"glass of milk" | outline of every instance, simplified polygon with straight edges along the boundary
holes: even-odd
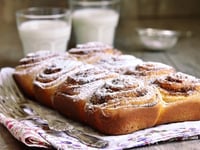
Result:
[[[72,12],[72,21],[73,29],[75,36],[76,40],[76,44],[80,44],[88,42],[97,41],[105,43],[111,45],[113,45],[115,35],[115,31],[118,24],[119,18],[119,12],[120,0],[83,0],[70,0],[70,8]]]
[[[44,50],[59,51],[61,52],[66,51],[70,37],[71,31],[71,11],[64,8],[27,8],[29,9],[20,10],[16,12],[16,17],[17,25],[24,52],[25,56],[27,53],[34,52],[40,50]]]

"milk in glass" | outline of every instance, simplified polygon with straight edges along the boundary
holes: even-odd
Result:
[[[66,50],[68,41],[70,37],[71,29],[71,25],[64,21],[58,20],[30,20],[32,21],[28,21],[21,23],[19,27],[18,26],[20,37],[23,42],[22,42],[25,54],[39,50],[47,50],[60,51],[64,51]]]
[[[114,38],[115,34],[115,29],[117,26],[119,18],[119,13],[114,10],[110,9],[94,8],[85,8],[83,9],[75,10],[72,15],[73,25],[77,43],[79,44],[88,42],[93,41],[98,41],[103,42],[108,44],[113,45]]]

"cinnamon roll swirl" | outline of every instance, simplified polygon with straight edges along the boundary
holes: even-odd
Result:
[[[15,71],[13,75],[16,82],[22,90],[27,96],[32,98],[34,97],[33,82],[34,79],[37,73],[53,59],[62,55],[68,55],[66,54],[61,54],[53,52],[47,51],[38,51],[40,52],[31,53],[27,54],[27,56],[21,59],[18,66],[15,69]]]
[[[64,57],[52,61],[38,73],[34,81],[34,90],[36,94],[36,100],[37,100],[41,103],[46,105],[50,107],[54,107],[53,106],[52,98],[54,94],[56,89],[69,75],[75,71],[80,69],[80,67],[85,67],[83,63],[76,60],[71,59],[67,59]]]
[[[68,77],[58,88],[55,94],[53,102],[54,102],[54,106],[58,111],[62,113],[68,117],[76,120],[85,122],[86,118],[85,117],[85,112],[84,110],[86,101],[88,101],[91,97],[94,92],[99,86],[103,84],[105,79],[110,78],[111,78],[118,75],[109,72],[105,70],[103,70],[93,66],[87,66],[83,68],[82,68],[78,71],[68,76]]]
[[[142,60],[133,56],[129,55],[118,55],[120,56],[114,55],[108,55],[110,56],[106,56],[95,63],[93,64],[101,68],[107,69],[107,70],[121,74],[125,74],[127,72],[132,72],[130,71],[135,70],[136,65],[139,65],[137,64],[142,63]]]
[[[72,56],[74,56],[79,59],[77,60],[83,61],[87,63],[91,63],[92,64],[98,60],[106,56],[107,55],[120,55],[121,53],[121,52],[117,50],[110,46],[100,42],[88,42],[88,43],[76,45],[78,46],[75,48],[70,49],[69,52]]]
[[[134,75],[149,82],[152,82],[157,78],[161,76],[164,76],[169,74],[175,72],[175,69],[172,67],[168,65],[162,63],[156,62],[145,62],[138,64],[135,68],[135,70],[129,70],[124,74],[129,75]]]
[[[160,94],[157,89],[153,86],[146,85],[140,80],[130,76],[119,76],[112,79],[106,80],[104,84],[95,91],[91,98],[87,103],[85,109],[87,113],[88,120],[88,124],[89,124],[100,131],[106,134],[125,134],[141,129],[154,126],[158,119],[159,113],[161,106],[161,98]]]
[[[158,124],[165,123],[181,121],[192,120],[199,120],[200,118],[200,80],[192,76],[179,72],[177,72],[164,77],[162,77],[158,79],[153,83],[157,85],[157,86],[162,96],[163,101],[165,102],[162,111],[160,118],[158,121]]]

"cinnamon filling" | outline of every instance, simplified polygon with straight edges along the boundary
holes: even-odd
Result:
[[[80,85],[93,82],[98,80],[103,79],[110,77],[114,76],[112,75],[114,74],[111,74],[104,70],[100,70],[95,68],[91,68],[86,70],[80,71],[68,77],[68,79],[67,79],[69,83],[74,84],[80,84]]]
[[[52,54],[48,53],[45,55],[43,55],[35,53],[34,55],[28,54],[30,55],[28,55],[24,58],[20,60],[20,65],[23,65],[30,64],[43,61],[48,59],[51,58],[58,56],[58,54]]]
[[[104,85],[95,92],[90,101],[93,105],[100,105],[106,103],[109,105],[116,103],[118,104],[116,105],[125,105],[125,103],[133,105],[143,105],[143,100],[139,98],[141,98],[147,96],[149,91],[139,83],[142,81],[138,80],[138,81],[134,78],[129,78],[125,76],[122,77],[124,78],[116,78],[106,82]],[[145,100],[148,100],[150,98],[145,98]]]
[[[182,95],[187,96],[189,95],[196,90],[196,87],[197,89],[195,82],[196,84],[196,81],[192,79],[188,79],[190,78],[186,76],[183,75],[185,74],[173,74],[175,75],[165,77],[165,79],[159,79],[154,82],[156,84],[163,89],[167,91],[172,95]]]
[[[49,67],[44,70],[44,74],[51,74],[59,72],[63,69],[59,68],[55,67],[57,66],[53,66]]]
[[[161,63],[148,62],[146,63],[140,64],[135,67],[135,70],[126,72],[127,75],[145,76],[150,76],[154,75],[157,76],[170,73],[171,71],[171,73],[175,71],[174,68],[171,67]]]
[[[144,65],[140,65],[136,66],[136,70],[141,71],[146,71],[155,70],[156,69],[155,65],[151,64],[142,64]]]
[[[148,93],[146,89],[139,89],[141,90],[136,90],[135,95],[136,93],[136,97],[142,97],[146,95]]]

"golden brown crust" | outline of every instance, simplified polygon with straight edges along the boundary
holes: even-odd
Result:
[[[20,62],[21,63],[17,66],[13,75],[16,82],[20,87],[25,94],[29,97],[34,98],[33,81],[35,77],[40,70],[47,65],[50,60],[55,58],[59,56],[60,54],[52,52],[46,51],[39,51],[39,52],[27,54],[27,56],[26,57],[21,59]]]
[[[103,84],[105,79],[110,78],[111,78],[118,75],[111,73],[106,70],[99,69],[93,66],[89,66],[91,67],[85,67],[76,72],[75,72],[69,76],[68,77],[65,81],[65,82],[61,84],[58,88],[57,92],[55,94],[53,102],[54,103],[54,107],[60,112],[70,118],[73,119],[85,122],[86,117],[85,116],[84,110],[86,101],[88,101],[99,86]]]
[[[159,119],[157,122],[157,125],[167,123],[177,122],[184,121],[189,121],[200,120],[200,96],[192,96],[178,101],[176,102],[167,103],[162,105],[162,107]]]
[[[121,53],[120,51],[115,49],[109,45],[103,44],[105,43],[97,42],[88,42],[88,43],[77,45],[77,47],[75,48],[70,49],[69,52],[72,56],[76,57],[79,60],[88,63],[93,64],[100,59],[106,57],[108,55],[120,55]]]
[[[121,134],[126,134],[141,129],[154,126],[156,123],[159,116],[161,105],[161,98],[160,94],[156,88],[152,86],[144,85],[143,81],[137,79],[129,76],[118,76],[117,78],[109,79],[111,80],[106,80],[105,84],[100,87],[93,95],[90,101],[86,105],[85,111],[87,112],[87,123],[102,132],[106,134],[110,134],[114,135]]]
[[[86,122],[85,112],[84,110],[86,101],[90,99],[91,98],[91,94],[103,83],[101,81],[97,81],[95,82],[80,86],[78,85],[70,85],[66,82],[65,82],[61,85],[59,87],[57,91],[54,96],[53,102],[55,109],[69,118],[82,122]]]
[[[135,70],[130,70],[125,73],[125,74],[129,75],[133,75],[138,77],[148,82],[149,83],[153,82],[156,78],[167,75],[171,73],[175,72],[175,69],[172,67],[168,65],[162,63],[156,62],[143,62],[139,64],[135,67]]]
[[[194,77],[176,71],[173,67],[157,62],[146,62],[129,55],[121,55],[119,51],[101,43],[87,43],[84,45],[78,45],[75,49],[71,49],[69,53],[64,53],[64,56],[57,53],[47,52],[40,52],[28,55],[26,58],[22,59],[20,65],[16,67],[16,70],[13,76],[18,84],[26,95],[34,97],[41,103],[54,108],[61,113],[70,118],[87,124],[103,133],[112,135],[125,134],[160,124],[180,121],[195,120],[200,120],[200,80]],[[82,61],[80,62],[74,57]]]
[[[193,120],[199,120],[200,118],[200,80],[192,76],[179,72],[177,72],[164,77],[158,79],[154,82],[157,86],[162,96],[163,101],[164,101],[160,117],[157,124],[161,124],[165,123],[182,121]]]
[[[49,62],[47,66],[42,69],[37,75],[34,81],[34,92],[38,94],[35,95],[37,101],[47,106],[53,107],[53,96],[58,86],[67,78],[69,74],[78,69],[82,66],[84,68],[83,63],[82,63],[71,58],[64,57],[60,57],[59,59]]]
[[[105,134],[114,135],[119,135],[131,133],[135,131],[143,129],[154,126],[160,112],[160,106],[161,108],[160,103],[156,105],[151,107],[141,107],[135,108],[127,107],[129,108],[110,109],[106,109],[96,108],[94,112],[90,114],[91,113],[87,113],[87,118],[89,118],[88,124],[92,127]]]

